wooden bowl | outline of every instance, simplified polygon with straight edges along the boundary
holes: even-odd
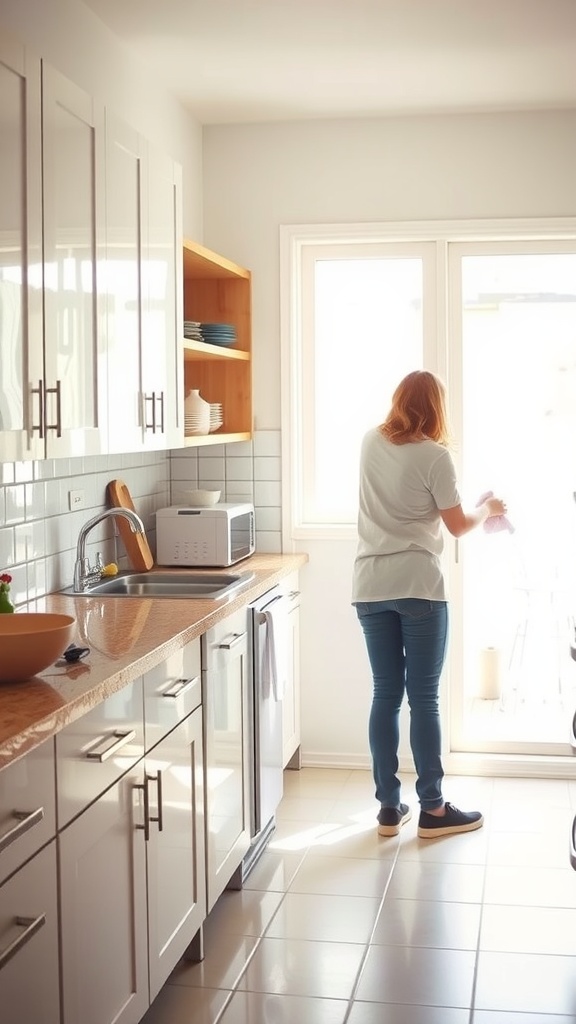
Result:
[[[0,682],[17,682],[29,679],[53,664],[62,654],[71,641],[75,630],[75,618],[68,615],[53,613],[33,613],[18,612],[0,614]]]

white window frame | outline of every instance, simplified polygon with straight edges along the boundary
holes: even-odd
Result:
[[[299,539],[349,539],[355,535],[355,525],[306,524],[301,516],[303,480],[302,451],[303,415],[302,401],[303,389],[302,324],[303,312],[303,271],[306,255],[312,248],[342,246],[347,243],[356,247],[395,243],[399,245],[434,243],[436,248],[435,307],[430,311],[435,323],[425,325],[425,356],[427,367],[436,371],[446,380],[450,379],[448,335],[452,326],[450,321],[448,250],[449,243],[476,241],[498,242],[506,241],[575,239],[576,218],[485,220],[376,223],[372,224],[280,225],[280,265],[282,488],[283,497],[282,522],[283,550],[289,551]]]

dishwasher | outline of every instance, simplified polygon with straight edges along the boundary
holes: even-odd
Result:
[[[250,672],[249,703],[250,743],[251,843],[242,865],[242,877],[246,878],[264,850],[275,827],[275,814],[283,795],[283,739],[282,698],[288,666],[287,645],[289,600],[277,585],[248,607],[248,645]]]

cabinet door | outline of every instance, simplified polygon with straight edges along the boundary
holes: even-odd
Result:
[[[0,360],[0,463],[42,458],[44,454],[44,442],[40,425],[40,406],[43,382],[42,274],[41,112],[40,60],[27,54],[23,46],[3,32],[0,36],[0,122],[2,126],[2,144],[0,150],[0,333],[2,352]]]
[[[248,725],[248,685],[246,608],[208,630],[203,637],[203,657],[204,667],[203,704],[205,719],[206,776],[205,780],[208,910],[212,907],[240,864],[250,844],[249,770],[248,760],[251,741]]]
[[[202,712],[200,707],[175,728],[145,759],[146,781],[149,792],[149,838],[147,848],[150,1001],[155,997],[205,919],[206,912],[203,773]]]
[[[182,446],[184,439],[183,416],[183,354],[181,194],[181,170],[170,157],[147,145],[142,278],[143,310],[142,337],[142,385],[146,447],[156,449]]]
[[[57,885],[55,840],[54,840],[0,887],[0,1003],[2,1024],[60,1024]]]
[[[108,452],[140,451],[145,445],[141,372],[142,309],[141,292],[141,229],[142,225],[144,145],[138,133],[106,111],[106,260],[102,284],[105,307],[108,366]]]
[[[98,300],[99,291],[98,268],[104,257],[103,189],[104,185],[104,139],[103,110],[85,93],[43,62],[43,165],[44,267],[45,411],[46,453],[48,457],[77,456],[106,452],[106,364],[105,341]]]
[[[135,787],[141,780],[142,764],[130,772],[58,835],[60,876],[63,1024],[137,1024],[148,1007],[146,893],[146,873],[143,831],[137,831],[143,819],[140,795],[136,796]]]

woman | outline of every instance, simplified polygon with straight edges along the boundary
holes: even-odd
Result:
[[[353,577],[353,600],[364,634],[373,677],[374,690],[369,722],[369,738],[379,811],[379,833],[385,836],[396,835],[411,816],[409,807],[400,801],[400,782],[397,776],[400,708],[405,692],[410,706],[410,742],[417,774],[416,791],[420,802],[419,837],[430,837],[474,830],[484,824],[481,812],[463,812],[443,800],[440,723],[438,702],[439,684],[446,653],[448,622],[446,590],[441,563],[443,544],[442,523],[457,539],[490,518],[506,513],[506,504],[492,496],[471,512],[463,512],[453,460],[448,449],[449,435],[443,382],[429,371],[413,371],[397,386],[386,421],[366,434],[361,449],[358,529],[359,539]]]

